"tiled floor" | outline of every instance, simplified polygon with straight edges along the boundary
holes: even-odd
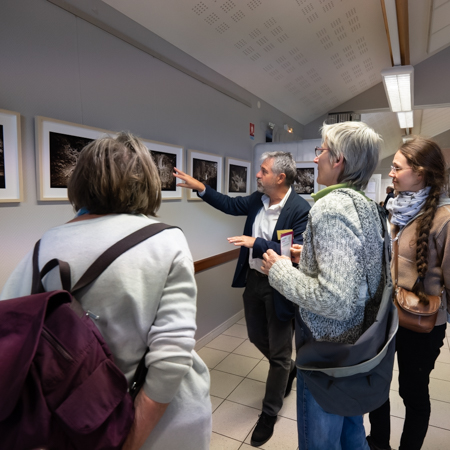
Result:
[[[249,342],[246,331],[245,320],[241,319],[222,334],[209,343],[198,352],[210,369],[211,377],[211,399],[213,407],[213,431],[210,450],[250,450],[250,436],[260,413],[268,367],[268,362],[258,350]],[[445,343],[431,376],[430,388],[432,408],[429,430],[422,450],[450,450],[450,352],[449,348],[450,332],[448,328]],[[273,437],[259,449],[268,450],[298,450],[296,426],[295,390],[285,400],[285,404],[280,412]],[[392,429],[391,446],[398,449],[404,416],[404,406],[398,394],[397,372],[395,370],[391,388],[391,425]],[[366,429],[369,429],[368,416],[364,417]]]

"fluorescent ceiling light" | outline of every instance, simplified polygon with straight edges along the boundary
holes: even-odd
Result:
[[[411,111],[413,106],[413,76],[414,70],[413,66],[395,66],[391,68],[386,69],[381,72],[385,89],[388,99],[390,107],[393,112],[406,111]]]
[[[399,124],[401,129],[409,128],[413,128],[413,111],[410,111],[406,112],[399,112],[397,113]]]

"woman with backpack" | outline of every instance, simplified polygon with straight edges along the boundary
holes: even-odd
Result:
[[[396,345],[399,374],[399,393],[403,400],[406,410],[404,425],[400,443],[400,450],[418,450],[422,447],[427,431],[431,409],[428,385],[432,369],[443,345],[447,319],[447,299],[450,292],[450,201],[444,190],[448,181],[445,159],[440,148],[434,141],[420,137],[416,137],[401,146],[395,155],[389,176],[393,178],[393,185],[399,195],[389,202],[388,208],[392,227],[392,238],[398,242],[398,255],[393,254],[392,263],[395,272],[395,261],[398,257],[398,286],[413,292],[424,302],[428,302],[427,295],[441,296],[441,306],[437,315],[435,326],[430,333],[413,331],[403,326],[401,320],[396,339]],[[368,440],[372,450],[390,450],[390,405],[388,400],[384,405],[370,414],[371,430]]]
[[[380,136],[362,122],[346,122],[331,125],[324,125],[322,129],[322,146],[316,149],[316,157],[314,161],[318,166],[317,183],[328,186],[313,196],[315,203],[310,212],[298,268],[293,267],[290,258],[280,257],[270,250],[265,254],[263,270],[269,277],[269,284],[298,306],[302,321],[310,340],[352,345],[374,321],[381,302],[384,284],[383,275],[383,229],[376,203],[367,198],[362,191],[366,186],[378,163]],[[309,389],[302,372],[297,370],[297,419],[300,450],[368,450],[362,415],[346,416],[328,413],[318,403]]]
[[[118,448],[122,450],[152,449],[166,450],[171,449],[208,450],[211,433],[211,404],[209,396],[209,370],[194,350],[196,325],[196,300],[197,292],[192,257],[185,237],[180,229],[172,227],[144,240],[120,255],[90,284],[82,289],[76,297],[84,310],[95,319],[95,323],[114,357],[114,361],[130,383],[141,359],[145,354],[145,366],[148,370],[144,383],[134,401],[135,413],[130,432]],[[156,166],[148,149],[140,140],[128,133],[119,133],[117,137],[106,137],[93,141],[82,150],[68,186],[68,196],[77,214],[73,220],[48,230],[41,238],[38,266],[40,270],[49,261],[55,258],[68,263],[71,269],[70,286],[74,285],[90,265],[108,249],[134,232],[159,222],[148,216],[155,216],[161,202],[161,185]],[[22,261],[7,281],[0,296],[0,300],[29,295],[32,284],[33,263],[31,251]],[[49,272],[43,280],[45,292],[61,289],[60,271],[56,268]],[[75,448],[107,448],[96,442]],[[112,403],[107,391],[101,401],[102,405]],[[47,446],[48,442],[38,442],[38,447]],[[93,416],[92,411],[86,411],[86,418]],[[68,448],[54,445],[50,448]]]

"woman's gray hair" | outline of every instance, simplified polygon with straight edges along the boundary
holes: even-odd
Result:
[[[380,148],[382,137],[371,128],[363,122],[344,122],[328,125],[324,123],[321,129],[322,135],[322,141],[328,146],[330,162],[333,163],[344,158],[344,165],[343,170],[338,180],[339,183],[348,183],[360,189],[364,189],[378,164]]]
[[[283,173],[286,175],[285,184],[290,187],[294,182],[297,173],[296,169],[296,165],[291,153],[287,152],[279,152],[266,152],[262,154],[260,159],[261,163],[268,159],[273,159],[273,164],[272,171],[277,175]]]

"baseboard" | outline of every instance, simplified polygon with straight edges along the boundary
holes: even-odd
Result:
[[[206,345],[238,321],[244,317],[244,309],[243,309],[237,313],[220,325],[206,335],[201,338],[197,340],[195,347],[196,352]]]

